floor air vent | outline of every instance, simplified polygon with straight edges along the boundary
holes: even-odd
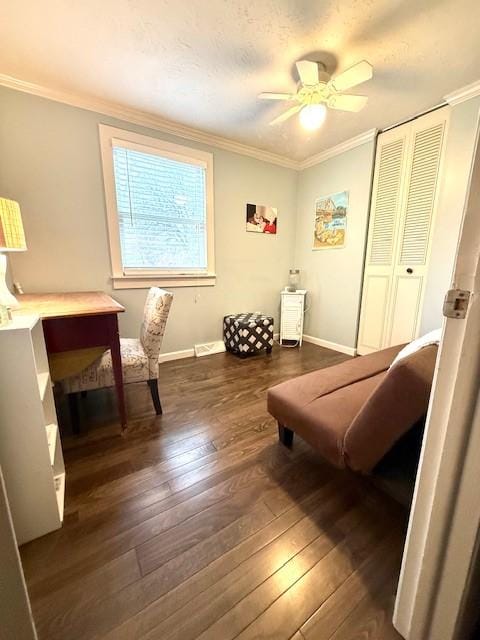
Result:
[[[225,346],[223,341],[216,341],[214,342],[198,344],[194,346],[195,356],[198,357],[220,353],[225,351]]]

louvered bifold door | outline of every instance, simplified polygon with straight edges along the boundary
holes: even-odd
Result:
[[[394,267],[395,253],[402,202],[402,189],[405,172],[405,161],[408,142],[408,130],[399,128],[380,135],[377,141],[377,147],[368,238],[363,286],[359,334],[357,348],[358,354],[365,354],[381,349],[384,343]]]
[[[408,159],[406,170],[405,190],[396,245],[391,297],[387,317],[388,327],[384,347],[412,341],[418,334],[431,244],[432,232],[436,209],[441,163],[448,113],[448,108],[442,108],[411,123]]]

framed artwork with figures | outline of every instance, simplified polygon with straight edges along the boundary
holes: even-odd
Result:
[[[269,234],[277,234],[277,209],[273,207],[263,205],[247,204],[246,207],[246,231],[251,232]]]

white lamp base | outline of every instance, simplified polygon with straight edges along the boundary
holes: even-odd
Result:
[[[18,308],[19,304],[17,300],[13,294],[9,290],[6,283],[7,259],[6,255],[0,252],[0,304],[5,306],[8,308]]]

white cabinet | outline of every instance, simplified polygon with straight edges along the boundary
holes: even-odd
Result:
[[[361,355],[393,345],[411,341],[417,336],[422,308],[436,207],[449,109],[445,107],[381,134],[378,139],[363,287],[358,346],[357,351]]]
[[[20,545],[61,527],[63,518],[65,471],[46,351],[41,321],[35,316],[15,317],[9,325],[0,328],[0,459],[17,540]]]
[[[297,341],[301,345],[302,343],[303,331],[304,309],[306,290],[298,290],[294,292],[281,291],[281,310],[280,345],[285,340],[292,340]]]

